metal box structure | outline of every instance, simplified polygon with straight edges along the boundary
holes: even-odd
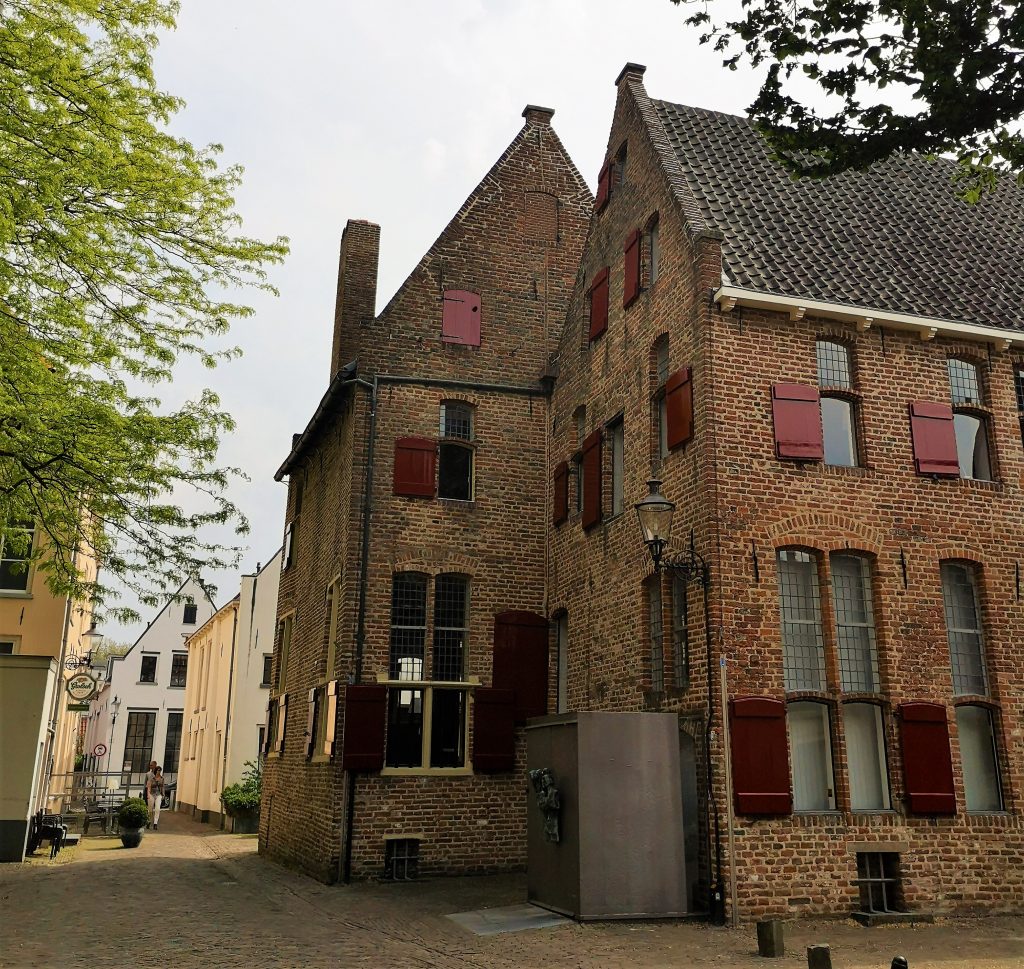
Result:
[[[527,765],[530,772],[549,769],[556,795],[528,786],[528,899],[539,906],[580,919],[675,917],[687,913],[679,719],[673,714],[645,713],[580,712],[534,719],[527,726]],[[557,821],[557,841],[552,840],[552,820]]]

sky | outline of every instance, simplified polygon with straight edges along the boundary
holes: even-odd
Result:
[[[246,172],[236,200],[246,234],[268,239],[284,234],[290,239],[291,255],[270,273],[279,297],[249,291],[241,296],[256,312],[233,328],[230,340],[244,355],[211,372],[187,364],[160,394],[168,405],[195,397],[205,385],[215,388],[238,427],[222,443],[220,462],[243,469],[250,480],[236,482],[228,493],[251,522],[251,533],[240,540],[229,530],[211,530],[206,537],[247,547],[239,571],[251,572],[272,556],[282,541],[286,485],[272,479],[289,450],[292,433],[303,430],[328,384],[339,241],[346,219],[367,219],[382,226],[377,308],[381,310],[524,123],[520,113],[528,103],[554,108],[553,127],[593,191],[604,155],[616,93],[614,79],[629,60],[646,65],[645,86],[653,97],[742,115],[757,93],[757,78],[750,70],[730,71],[684,22],[687,10],[666,0],[362,0],[277,0],[182,0],[176,30],[163,34],[154,59],[157,84],[187,101],[171,128],[197,145],[220,143],[224,164],[242,164]],[[238,592],[238,571],[203,576],[217,587],[217,606]],[[143,622],[133,627],[106,626],[108,638],[133,642],[151,616],[142,608]],[[712,12],[735,8],[734,0],[712,0]]]

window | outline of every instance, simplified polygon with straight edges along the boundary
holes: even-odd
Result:
[[[887,852],[858,852],[856,858],[861,911],[867,913],[887,913],[900,912],[904,910],[901,900],[901,885],[899,875],[899,854]]]
[[[656,342],[653,351],[655,389],[652,409],[655,421],[655,430],[654,435],[656,443],[653,465],[657,467],[669,454],[666,384],[669,376],[669,334],[662,334]]]
[[[156,713],[150,712],[131,711],[128,715],[124,756],[123,763],[129,765],[128,770],[133,773],[141,773],[146,771],[152,758],[153,741]]]
[[[613,517],[622,514],[623,510],[624,468],[624,425],[621,417],[610,424],[608,429],[610,446],[611,480],[612,489],[611,498],[611,513]]]
[[[651,691],[658,693],[663,692],[665,687],[664,676],[663,615],[663,602],[660,575],[656,575],[647,585],[648,611],[651,665]]]
[[[628,308],[638,297],[641,290],[642,248],[642,234],[640,229],[636,229],[627,237],[624,249],[623,288],[623,307]]]
[[[289,615],[281,620],[278,625],[279,649],[279,655],[277,673],[277,690],[285,690],[287,683],[287,670],[293,626],[293,616]]]
[[[439,450],[438,497],[461,500],[472,500],[474,483],[474,451],[471,443],[473,439],[473,414],[471,406],[455,403],[443,403],[440,408],[440,427],[441,439]]]
[[[385,856],[384,879],[392,881],[414,880],[418,873],[419,839],[392,838],[385,841]]]
[[[988,689],[983,639],[978,605],[975,569],[967,563],[945,562],[940,566],[945,615],[952,671],[954,695],[988,695]]]
[[[29,566],[34,540],[34,525],[22,524],[6,528],[0,535],[0,591],[27,591],[29,587],[30,570]]]
[[[986,812],[999,811],[1003,809],[992,714],[987,708],[969,705],[956,707],[956,715],[963,779],[967,810]]]
[[[648,286],[653,286],[658,279],[660,258],[659,221],[657,217],[650,226],[647,233],[648,279]]]
[[[575,510],[578,515],[583,511],[583,464],[582,460],[583,446],[586,435],[586,407],[582,405],[573,413],[576,427],[576,439],[577,451],[573,458],[576,489],[575,498]]]
[[[258,737],[257,760],[262,762],[265,754],[266,742],[266,727],[262,725],[258,727]]]
[[[293,563],[294,521],[287,523],[285,529],[282,554],[282,571],[287,570]]]
[[[844,396],[826,393],[830,390],[852,390],[849,350],[846,346],[832,341],[818,340],[816,346],[818,381],[821,392],[820,402],[825,464],[837,466],[856,466],[858,461],[855,426],[855,408],[852,400]]]
[[[192,602],[188,602],[184,605],[183,612],[183,624],[192,625],[196,623],[197,619],[197,605]]]
[[[954,429],[961,478],[984,480],[993,480],[989,453],[987,419],[985,415],[976,410],[982,406],[981,382],[977,364],[951,357],[947,362],[952,404],[954,411]]]
[[[0,655],[13,655],[15,651],[15,642],[12,640],[0,640]]]
[[[341,581],[338,577],[327,588],[326,598],[327,612],[327,644],[324,675],[327,680],[333,679],[335,667],[341,593]]]
[[[424,573],[395,573],[392,590],[388,702],[385,766],[396,768],[462,768],[466,766],[467,688],[436,685],[464,682],[468,628],[469,581],[464,575],[440,574],[432,582]],[[432,616],[431,680],[424,679],[427,667],[428,616]],[[433,609],[428,611],[428,595],[433,591]]]
[[[835,554],[830,557],[833,601],[838,646],[841,687],[846,692],[875,692],[879,689],[878,666],[872,604],[871,573],[869,561],[860,555]]]
[[[684,690],[689,687],[689,651],[687,581],[677,573],[672,580],[672,653],[674,686]]]
[[[173,711],[168,713],[164,755],[162,764],[163,774],[176,773],[179,768],[183,716],[182,712]]]
[[[853,811],[869,811],[888,810],[890,805],[883,725],[881,709],[877,705],[865,703],[846,703],[843,708],[845,734],[847,749],[851,805]]]
[[[1024,367],[1018,366],[1014,368],[1014,381],[1017,407],[1018,419],[1021,431],[1022,442],[1024,442]]]
[[[140,683],[156,683],[156,678],[158,655],[147,655],[143,654],[141,660]]]
[[[172,654],[172,664],[169,686],[182,688],[186,686],[188,654],[183,652],[176,652]]]
[[[825,690],[824,656],[818,584],[817,561],[812,554],[799,550],[783,549],[778,551],[777,559],[783,650],[785,687],[787,691],[809,690],[820,691]]]
[[[589,340],[594,341],[604,333],[607,328],[609,300],[609,267],[604,267],[594,277],[589,292],[590,317],[589,326]]]
[[[272,674],[273,654],[263,654],[263,666],[262,679],[260,685],[262,687],[269,687],[272,682]]]
[[[787,705],[787,723],[789,738],[793,787],[793,811],[822,811],[833,810],[835,805],[828,706],[822,703],[812,702],[794,702]]]
[[[569,634],[567,613],[563,613],[556,619],[556,644],[557,684],[556,713],[562,713],[568,712],[568,640]]]

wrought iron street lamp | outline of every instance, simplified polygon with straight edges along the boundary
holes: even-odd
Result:
[[[665,554],[670,538],[675,505],[660,493],[661,480],[651,478],[648,482],[649,494],[634,506],[637,513],[643,540],[651,555],[656,572],[666,569],[681,574],[686,581],[697,580],[706,588],[709,582],[709,572],[705,560],[696,552],[691,538],[690,546],[686,552]]]

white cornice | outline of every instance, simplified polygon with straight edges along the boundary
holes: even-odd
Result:
[[[860,307],[796,297],[771,294],[725,285],[715,291],[714,298],[724,312],[729,312],[738,305],[788,314],[793,321],[802,319],[808,314],[851,323],[861,332],[875,325],[916,332],[922,340],[931,340],[938,336],[966,339],[990,344],[1003,352],[1011,347],[1024,347],[1024,331],[1013,331],[908,314],[896,313],[869,307]]]

